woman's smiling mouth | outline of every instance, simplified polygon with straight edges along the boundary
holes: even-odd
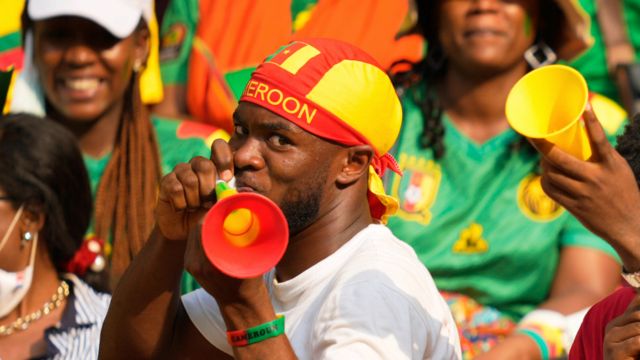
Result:
[[[87,100],[96,95],[103,81],[96,77],[83,77],[81,78],[72,78],[60,79],[56,82],[60,91],[68,97],[74,100]]]

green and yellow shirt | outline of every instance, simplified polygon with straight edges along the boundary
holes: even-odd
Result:
[[[459,131],[445,114],[443,120],[445,129],[444,140],[446,151],[441,159],[435,161],[432,150],[419,147],[419,137],[423,129],[422,113],[410,94],[403,99],[404,121],[394,154],[404,175],[390,174],[385,180],[387,191],[401,201],[399,211],[388,223],[394,234],[411,245],[433,276],[440,290],[459,293],[469,296],[484,305],[494,307],[516,321],[547,299],[556,271],[561,249],[567,246],[581,246],[594,248],[616,257],[614,250],[605,242],[588,231],[570,214],[543,192],[538,172],[539,156],[532,150],[525,147],[517,148],[511,145],[519,140],[519,135],[509,129],[482,144],[477,144]],[[612,135],[620,130],[624,118],[619,118],[614,126],[606,126]]]

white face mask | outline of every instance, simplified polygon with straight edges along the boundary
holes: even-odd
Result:
[[[35,253],[38,238],[36,233],[34,236],[29,263],[24,270],[17,272],[10,272],[0,269],[0,318],[4,317],[20,303],[28,291],[31,285],[33,276]],[[23,207],[21,205],[0,243],[0,252],[8,240],[22,213]]]

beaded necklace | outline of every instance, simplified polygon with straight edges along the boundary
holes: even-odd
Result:
[[[17,319],[10,324],[0,326],[0,336],[8,336],[18,331],[24,331],[34,322],[49,314],[62,305],[69,294],[69,286],[66,281],[62,280],[56,291],[52,296],[51,299],[43,304],[42,308]]]

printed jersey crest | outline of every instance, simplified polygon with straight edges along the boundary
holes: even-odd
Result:
[[[400,154],[399,161],[399,166],[403,173],[402,177],[398,176],[394,176],[391,192],[394,196],[400,200],[400,207],[396,215],[406,220],[415,221],[427,225],[431,220],[432,215],[430,209],[435,201],[441,180],[441,170],[439,165],[432,160],[419,159],[414,156],[410,156],[406,154]]]
[[[184,41],[186,37],[187,29],[185,25],[181,23],[174,23],[164,35],[161,40],[160,53],[160,60],[163,61],[173,60],[178,58]]]
[[[519,185],[517,197],[518,205],[523,214],[534,221],[540,221],[544,222],[553,220],[557,218],[564,212],[564,208],[557,203],[544,192],[541,186],[541,175],[533,174],[524,178]]]

